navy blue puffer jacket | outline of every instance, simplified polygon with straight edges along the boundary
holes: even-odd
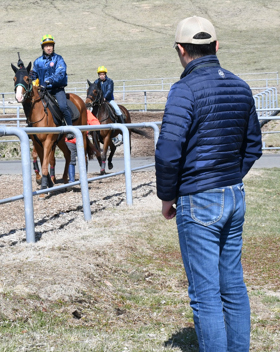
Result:
[[[40,84],[46,81],[50,81],[51,84],[48,86],[51,88],[59,88],[67,86],[67,79],[68,81],[67,72],[67,68],[66,64],[64,60],[59,54],[54,53],[48,56],[44,54],[38,58],[34,61],[33,68],[32,79],[40,78],[39,79]]]
[[[113,92],[114,90],[114,84],[113,80],[106,76],[106,80],[104,81],[103,81],[98,78],[94,83],[98,84],[101,88],[103,93],[104,98],[108,101],[114,100]]]
[[[242,80],[230,72],[221,68],[216,55],[209,55],[192,61],[187,65],[179,81],[173,85],[169,93],[155,155],[156,161],[157,195],[161,200],[170,201],[177,197],[218,187],[222,187],[240,183],[253,164],[262,154],[261,132],[250,87]]]

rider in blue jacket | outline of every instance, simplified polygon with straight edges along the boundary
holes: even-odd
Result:
[[[55,96],[66,123],[68,125],[72,125],[72,114],[70,109],[67,104],[66,94],[64,89],[67,85],[67,67],[65,62],[63,58],[59,55],[54,52],[54,48],[55,42],[53,36],[49,35],[44,35],[41,41],[41,45],[43,52],[42,56],[41,56],[35,60],[33,66],[32,79],[39,79],[40,86],[49,90],[51,94]],[[68,133],[67,136],[68,139],[72,139],[74,137],[72,133]]]
[[[97,70],[98,76],[99,78],[93,82],[97,84],[101,87],[103,95],[106,101],[108,101],[115,111],[120,123],[124,123],[124,117],[117,103],[115,102],[113,93],[114,91],[114,84],[113,80],[108,77],[107,74],[107,68],[103,66],[99,66]],[[112,139],[112,140],[116,147],[123,143],[122,142],[122,136],[120,133],[119,135]]]

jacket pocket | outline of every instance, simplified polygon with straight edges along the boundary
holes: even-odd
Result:
[[[214,189],[192,195],[190,195],[190,207],[191,215],[192,219],[204,226],[208,226],[220,220],[223,214],[224,204],[224,189],[218,188],[219,189]]]

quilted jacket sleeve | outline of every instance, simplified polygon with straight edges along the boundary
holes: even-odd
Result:
[[[55,87],[65,86],[67,84],[66,79],[66,75],[67,67],[65,62],[63,58],[59,55],[57,55],[56,60],[57,60],[55,66],[55,71],[50,77],[46,77],[45,79],[51,81],[52,86]]]
[[[173,85],[169,93],[167,103],[165,109],[160,135],[157,143],[155,155],[157,187],[157,194],[160,199],[166,201],[170,201],[176,198],[178,186],[178,176],[180,172],[180,164],[182,153],[192,121],[193,101],[193,96],[191,90],[179,81]]]
[[[242,179],[246,175],[256,160],[260,158],[262,154],[262,150],[261,131],[260,126],[255,108],[254,102],[252,97],[252,103],[247,128],[245,132],[244,138],[241,150],[241,154],[242,158],[241,163],[241,173]]]
[[[112,100],[113,98],[114,84],[113,80],[112,80],[108,78],[107,77],[106,84],[106,91],[104,93],[104,98],[108,101]]]

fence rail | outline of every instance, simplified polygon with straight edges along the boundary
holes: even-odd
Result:
[[[177,81],[179,80],[179,77],[170,77],[166,78],[137,79],[131,80],[114,80],[115,89],[114,90],[115,99],[118,103],[123,104],[130,110],[136,109],[144,111],[156,109],[163,109],[165,105],[167,96],[171,86]],[[262,91],[279,85],[279,77],[278,70],[274,72],[242,73],[236,74],[249,84],[254,94],[258,94]],[[80,96],[84,100],[86,97],[86,93],[88,86],[87,81],[80,82],[69,82],[65,92],[74,93]],[[0,108],[4,114],[10,105],[17,104],[14,98],[14,92],[2,92],[2,105]]]
[[[132,171],[153,166],[154,164],[146,165],[135,169],[131,169],[130,156],[129,128],[137,127],[140,128],[153,128],[154,132],[154,146],[156,144],[159,133],[158,124],[150,122],[151,123],[128,124],[124,125],[115,123],[113,124],[94,126],[70,126],[46,128],[38,128],[34,127],[24,128],[0,126],[0,137],[7,135],[15,135],[20,137],[22,157],[23,193],[24,194],[13,197],[0,200],[0,204],[12,202],[24,198],[25,206],[26,235],[27,242],[35,242],[34,215],[33,200],[33,196],[58,190],[74,186],[80,184],[82,196],[84,216],[86,221],[91,219],[90,203],[88,186],[88,182],[98,180],[105,177],[109,177],[108,175],[96,177],[91,179],[87,179],[83,139],[81,131],[94,130],[114,129],[121,130],[123,135],[124,155],[124,171],[116,173],[110,174],[110,177],[125,173],[126,194],[127,204],[132,206],[132,182],[131,173]],[[49,133],[58,134],[72,132],[76,138],[77,153],[79,169],[79,180],[69,184],[57,186],[53,188],[49,188],[38,191],[32,192],[30,151],[28,134]]]

